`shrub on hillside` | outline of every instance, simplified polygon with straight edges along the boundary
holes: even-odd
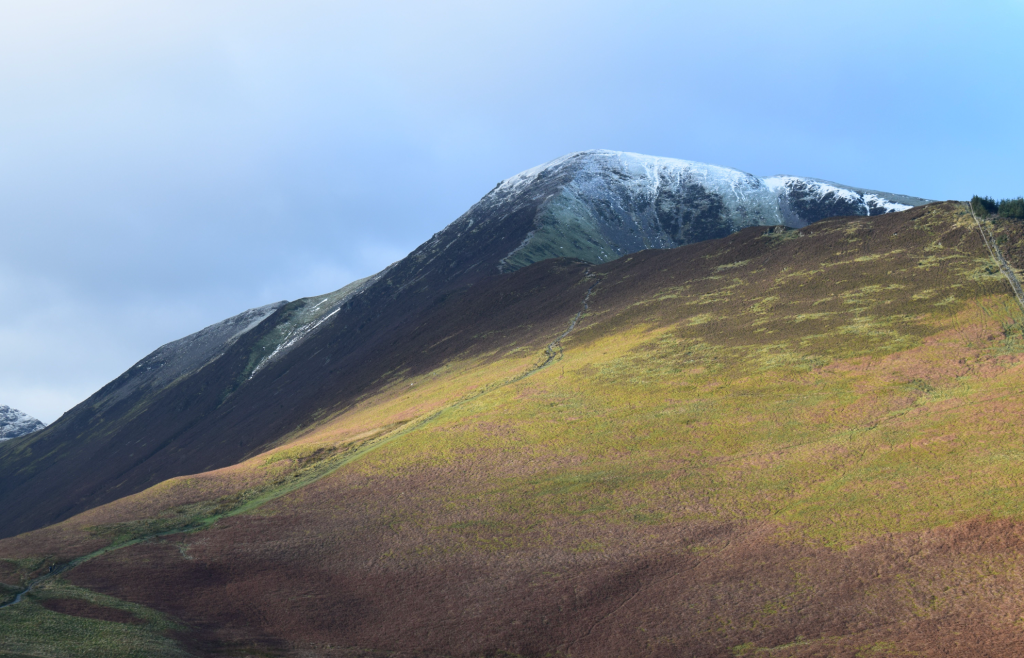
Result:
[[[1000,201],[998,209],[998,214],[1002,217],[1018,219],[1024,219],[1024,197],[1019,197],[1015,199],[1007,199]]]
[[[971,207],[978,216],[985,217],[998,211],[998,203],[993,199],[989,197],[983,197],[976,195],[971,199]]]

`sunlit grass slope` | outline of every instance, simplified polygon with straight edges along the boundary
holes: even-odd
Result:
[[[174,480],[42,530],[0,542],[0,574],[13,593],[54,564],[118,545],[46,582],[21,604],[0,610],[0,636],[31,646],[24,619],[60,614],[40,604],[50,588],[68,588],[171,616],[200,647],[318,655],[564,655],[1015,655],[1024,642],[1024,555],[1024,453],[1019,396],[1024,380],[1024,318],[961,205],[938,204],[891,216],[826,221],[798,231],[750,229],[729,238],[668,251],[645,252],[598,267],[566,266],[560,275],[579,302],[565,309],[562,329],[484,353],[468,353],[425,375],[394,375],[347,410],[282,439],[281,446],[234,467]],[[164,616],[117,632],[169,636]],[[53,640],[31,655],[77,655],[73,646]]]
[[[180,626],[168,620],[162,615],[144,607],[78,588],[57,579],[47,583],[22,603],[4,610],[0,628],[0,656],[78,656],[178,658],[190,655],[172,636]]]

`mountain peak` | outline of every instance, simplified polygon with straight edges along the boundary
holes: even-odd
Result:
[[[821,180],[791,176],[760,177],[736,169],[692,161],[609,150],[590,150],[571,153],[503,180],[462,218],[470,225],[490,215],[507,216],[533,206],[533,227],[520,243],[500,261],[501,271],[509,271],[551,257],[570,257],[594,263],[604,262],[648,248],[669,248],[720,237],[752,225],[801,227],[828,217],[848,215],[876,215],[908,209],[929,200],[850,187]]]

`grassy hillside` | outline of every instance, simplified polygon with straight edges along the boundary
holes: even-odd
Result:
[[[635,255],[596,267],[570,262],[541,263],[439,302],[415,329],[430,349],[447,344],[446,358],[396,363],[365,395],[237,466],[172,480],[44,529],[0,541],[0,577],[12,595],[40,577],[21,603],[0,609],[0,654],[88,655],[78,637],[111,637],[130,655],[183,652],[205,655],[710,656],[1018,655],[1024,640],[1024,560],[1020,391],[1024,378],[1024,318],[961,205],[937,204],[894,215],[830,220],[798,231],[752,228],[721,240]],[[41,639],[32,629],[59,623],[64,630]]]

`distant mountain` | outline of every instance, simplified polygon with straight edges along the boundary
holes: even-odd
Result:
[[[588,151],[571,154],[502,181],[473,207],[402,260],[375,275],[329,294],[255,308],[160,348],[46,429],[21,441],[6,442],[0,452],[0,499],[13,503],[0,510],[0,536],[42,526],[172,477],[227,466],[349,404],[396,369],[408,367],[408,345],[418,344],[417,323],[450,295],[458,295],[477,283],[546,259],[567,258],[597,264],[646,249],[664,249],[725,236],[748,226],[802,226],[833,214],[876,215],[924,204],[926,200],[846,187],[813,179],[790,177],[762,178],[732,169],[673,159],[607,151]],[[422,345],[422,351],[443,359],[444,349]]]
[[[5,405],[0,405],[0,441],[5,441],[29,434],[45,428],[45,424],[23,412]]]

